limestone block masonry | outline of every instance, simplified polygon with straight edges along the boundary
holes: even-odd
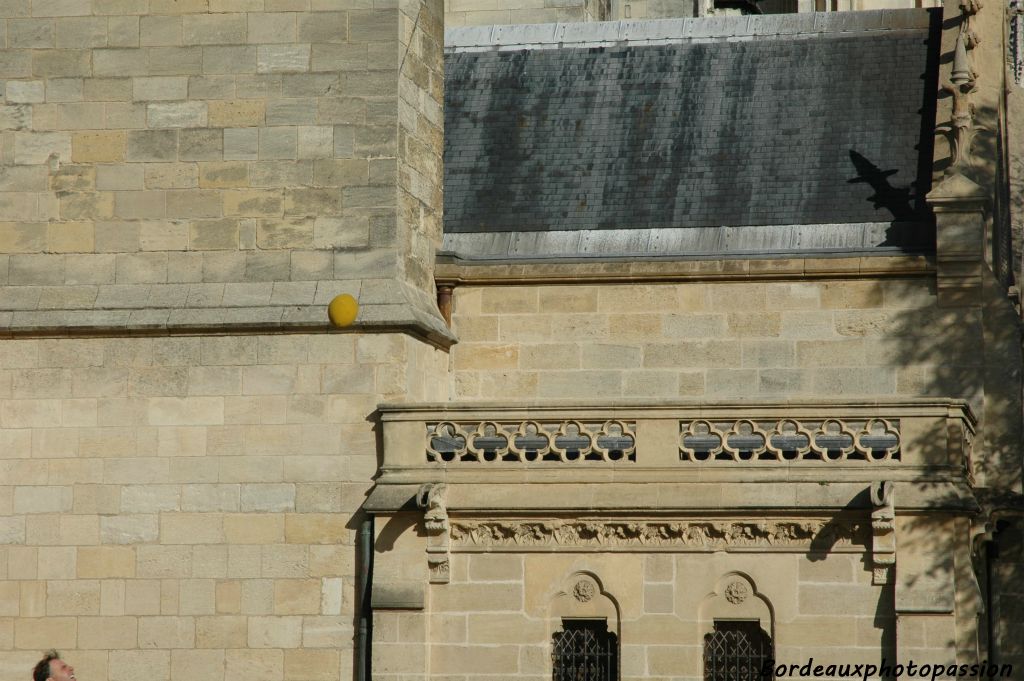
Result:
[[[440,339],[448,335],[434,308],[429,262],[440,233],[441,66],[442,32],[441,3],[298,0],[19,0],[3,5],[4,41],[0,77],[6,83],[0,113],[0,326],[15,332],[44,332],[56,329],[153,329],[240,326],[271,328],[324,326],[323,305],[343,291],[361,298],[363,325],[416,327],[418,333]]]
[[[440,0],[18,0],[0,3],[0,492],[0,678],[25,678],[44,648],[64,651],[82,679],[304,680],[350,678],[353,674],[353,614],[358,608],[353,523],[378,463],[372,414],[381,400],[447,399],[447,354],[436,347],[452,340],[433,303],[432,256],[440,237],[442,8]],[[325,305],[340,292],[358,297],[361,315],[347,333],[329,333]]]
[[[256,678],[271,681],[351,678],[357,567],[352,514],[360,507],[377,464],[375,432],[367,417],[382,399],[445,399],[445,353],[403,334],[275,335],[4,340],[0,360],[0,678],[25,679],[42,650],[54,646],[66,654],[82,679],[131,679],[237,681]]]
[[[333,681],[360,678],[361,616],[371,620],[373,680],[551,679],[553,638],[569,619],[597,619],[618,636],[621,679],[700,679],[704,638],[722,621],[754,622],[770,637],[780,660],[971,662],[992,650],[1021,665],[1020,626],[1021,353],[1019,320],[981,242],[997,223],[985,212],[1002,170],[981,151],[1001,146],[1002,14],[980,15],[978,116],[977,197],[952,184],[930,197],[939,223],[938,253],[469,264],[436,260],[443,205],[443,30],[446,12],[467,22],[593,19],[624,4],[569,0],[295,0],[0,0],[0,679],[24,679],[44,648],[58,647],[86,681]],[[362,307],[353,327],[329,329],[326,304],[340,292],[355,295]],[[943,74],[961,8],[947,0]],[[446,288],[451,331],[435,305],[435,280]],[[355,547],[366,517],[374,518],[371,550]],[[688,3],[636,1],[649,14]],[[360,559],[375,561],[365,591]]]

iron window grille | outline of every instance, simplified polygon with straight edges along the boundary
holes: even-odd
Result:
[[[770,664],[774,657],[771,637],[762,629],[758,621],[725,621],[715,620],[714,631],[705,635],[704,642],[704,681],[771,681],[773,675],[770,670],[765,670],[765,665]]]
[[[618,641],[615,633],[608,631],[606,620],[580,620],[564,619],[563,630],[554,634],[552,655],[553,671],[553,681],[619,681],[618,659]]]

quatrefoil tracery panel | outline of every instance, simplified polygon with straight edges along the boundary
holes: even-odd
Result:
[[[680,422],[680,459],[685,462],[699,463],[712,462],[822,462],[851,461],[880,462],[900,460],[900,444],[899,421],[876,418],[861,420],[829,419],[806,421],[787,418],[776,421],[757,421],[749,419],[730,421],[700,419]]]
[[[636,462],[635,423],[617,420],[598,422],[571,420],[548,422],[529,420],[518,422],[486,421],[471,423],[449,421],[427,424],[427,461],[440,463],[543,462]]]

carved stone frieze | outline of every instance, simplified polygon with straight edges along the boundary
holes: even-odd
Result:
[[[657,547],[699,550],[714,550],[749,547],[813,549],[816,544],[824,550],[861,544],[866,540],[866,523],[852,519],[836,520],[813,519],[733,521],[723,520],[691,521],[639,520],[474,520],[452,519],[451,524],[452,548],[509,547],[527,549],[550,547],[578,548]]]

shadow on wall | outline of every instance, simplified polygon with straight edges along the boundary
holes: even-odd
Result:
[[[1022,469],[1021,321],[1006,292],[1017,267],[1012,263],[1008,209],[1009,195],[996,179],[1006,177],[1006,158],[999,138],[996,111],[980,107],[975,112],[975,131],[966,175],[995,196],[989,211],[985,257],[991,267],[984,267],[980,298],[958,307],[939,307],[934,304],[935,281],[929,281],[930,297],[921,296],[925,283],[920,279],[888,282],[886,306],[878,308],[875,320],[860,323],[878,333],[889,361],[896,367],[898,394],[966,399],[980,421],[969,464],[976,481],[976,494],[982,501],[992,496],[987,490],[1020,489]],[[954,578],[966,590],[976,578],[982,594],[993,593],[990,611],[981,615],[979,637],[971,640],[959,631],[960,641],[948,641],[948,645],[969,649],[978,641],[980,658],[1024,668],[1024,638],[1018,634],[1024,627],[1024,553],[1020,521],[1000,523],[993,549],[953,556],[952,546],[970,546],[971,534],[968,522],[954,523],[935,515],[911,518],[897,550],[925,558],[917,575],[896,574],[906,588],[934,589]],[[855,150],[850,150],[850,160],[858,174],[850,183],[867,183],[875,193],[869,199],[892,214],[894,223],[914,218],[915,188],[894,186],[888,180],[896,171],[880,168]],[[946,484],[919,482],[916,490],[932,497],[936,506],[964,506],[955,490]],[[930,461],[942,462],[947,455],[947,442],[921,441],[910,443]],[[852,335],[869,331],[852,327],[846,330]],[[939,169],[949,168],[949,159],[937,163]],[[896,497],[896,514],[900,517],[900,497]],[[895,308],[887,302],[890,295],[897,304]],[[989,646],[991,622],[993,645]]]

